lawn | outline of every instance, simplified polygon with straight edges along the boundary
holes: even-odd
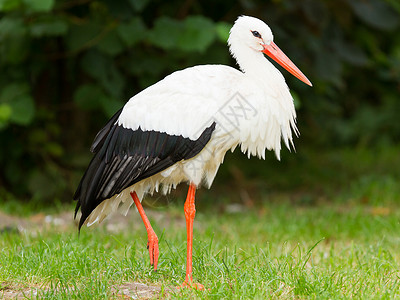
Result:
[[[133,209],[127,218],[115,216],[100,226],[82,229],[79,236],[72,220],[72,206],[62,207],[55,211],[43,207],[44,214],[25,214],[25,230],[21,232],[14,230],[3,231],[0,235],[0,297],[25,293],[27,299],[86,299],[123,298],[124,288],[131,297],[157,298],[252,299],[274,298],[285,299],[340,299],[344,298],[383,299],[400,297],[400,209],[396,193],[398,185],[394,174],[374,176],[363,168],[347,188],[336,192],[300,191],[296,187],[285,193],[276,188],[274,192],[257,194],[256,199],[231,203],[228,196],[218,189],[216,193],[203,190],[198,192],[198,208],[195,221],[194,242],[194,280],[206,285],[204,291],[175,288],[185,279],[186,235],[183,211],[183,190],[167,198],[173,203],[152,208],[147,207],[150,219],[160,239],[159,271],[152,271],[146,247],[147,237],[139,216]],[[22,204],[13,204],[12,211],[26,211]],[[0,210],[10,211],[10,205],[1,204]],[[61,216],[67,216],[65,222],[60,222]]]

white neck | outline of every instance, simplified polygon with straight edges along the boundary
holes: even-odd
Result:
[[[278,69],[266,58],[262,52],[253,49],[244,44],[237,43],[237,41],[233,41],[230,45],[230,51],[233,57],[234,57],[243,73],[252,78],[252,80],[260,81],[264,85],[279,87],[283,89],[286,88],[288,89],[284,78]]]
[[[274,148],[278,157],[280,149],[280,137],[282,137],[287,147],[290,148],[289,144],[293,145],[292,136],[292,130],[297,136],[298,132],[295,124],[296,114],[292,96],[283,76],[277,68],[266,58],[262,52],[253,49],[244,44],[238,43],[234,40],[230,42],[230,51],[232,55],[236,60],[245,76],[249,77],[253,82],[257,82],[257,84],[264,93],[264,101],[269,102],[274,108],[274,112],[272,116],[279,125],[280,133],[272,148]]]

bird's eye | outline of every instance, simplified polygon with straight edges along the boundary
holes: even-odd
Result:
[[[254,36],[258,38],[261,38],[261,34],[257,31],[251,31],[253,35]]]

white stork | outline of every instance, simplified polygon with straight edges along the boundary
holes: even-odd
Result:
[[[279,160],[282,139],[289,149],[292,142],[292,132],[297,135],[296,114],[293,99],[282,75],[262,54],[266,54],[303,82],[311,86],[311,82],[305,76],[275,44],[271,30],[265,23],[255,17],[241,16],[236,21],[230,31],[228,42],[230,52],[240,66],[240,70],[225,65],[199,65],[175,72],[131,98],[122,109],[116,113],[95,138],[91,150],[94,155],[74,195],[77,202],[75,214],[81,209],[79,228],[84,224],[88,226],[100,221],[121,206],[125,214],[134,202],[147,230],[150,261],[156,271],[159,253],[158,239],[140,203],[145,194],[161,191],[165,195],[182,182],[190,184],[184,208],[187,230],[187,256],[186,279],[182,285],[202,289],[202,284],[193,284],[192,271],[192,257],[193,223],[195,215],[195,191],[201,184],[210,187],[226,152],[239,146],[242,152],[264,158],[266,149],[274,150]]]

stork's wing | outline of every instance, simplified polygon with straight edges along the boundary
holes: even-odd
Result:
[[[165,132],[175,135],[179,135],[192,140],[196,140],[205,128],[211,125],[214,120],[219,125],[218,118],[223,119],[221,112],[224,108],[227,109],[226,104],[231,104],[235,101],[230,101],[238,92],[243,74],[239,71],[231,67],[219,65],[201,65],[174,72],[165,78],[132,97],[126,104],[118,120],[118,124],[135,130],[140,127],[143,130],[151,130]]]
[[[80,227],[93,210],[103,201],[121,192],[126,188],[142,180],[166,169],[179,161],[189,159],[195,156],[203,149],[210,139],[216,124],[214,123],[203,131],[197,140],[193,140],[180,136],[154,131],[144,131],[139,128],[134,130],[118,125],[117,121],[122,110],[119,110],[96,136],[91,149],[95,154],[88,167],[73,198],[78,201],[74,215],[81,209],[82,215],[80,221]]]

